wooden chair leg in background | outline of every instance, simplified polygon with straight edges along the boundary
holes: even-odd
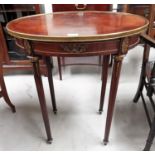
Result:
[[[149,151],[153,142],[153,140],[155,136],[155,115],[151,126],[151,127],[148,137],[144,150],[145,151]]]
[[[137,90],[137,91],[134,97],[133,102],[137,103],[140,97],[144,87],[145,81],[146,76],[145,75],[146,65],[143,61],[142,68],[140,77],[139,84]]]
[[[0,63],[0,89],[1,89],[0,93],[0,97],[3,97],[6,102],[10,107],[13,113],[16,112],[15,106],[12,104],[10,100],[6,89],[5,82],[3,77],[3,73],[2,66]]]

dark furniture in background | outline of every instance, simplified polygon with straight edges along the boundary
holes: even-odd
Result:
[[[154,87],[155,89],[155,62],[150,62],[149,60],[150,46],[155,47],[155,39],[154,30],[155,12],[155,5],[147,5],[147,10],[148,8],[147,14],[148,15],[144,14],[149,20],[149,26],[147,31],[147,35],[141,35],[142,40],[144,43],[144,51],[142,65],[141,74],[139,82],[139,85],[135,96],[133,100],[134,102],[138,102],[139,98],[141,97],[144,108],[150,128],[151,128],[149,136],[145,147],[144,150],[150,150],[151,144],[153,140],[153,138],[155,134],[155,120],[151,119],[150,112],[147,107],[148,106],[145,100],[144,93],[144,88],[146,88],[147,95],[152,106],[152,110],[153,110],[155,114],[155,105],[153,100],[153,96],[155,92]],[[143,8],[145,6],[144,4]]]
[[[146,94],[149,99],[150,102],[152,106],[152,110],[154,114],[153,118],[151,120],[151,116],[150,112],[147,107],[148,107],[147,102],[146,104],[145,98],[143,92],[141,92],[141,96],[144,107],[146,114],[148,122],[150,127],[150,131],[148,136],[144,150],[145,151],[149,151],[153,142],[153,140],[155,136],[155,102],[153,98],[153,97],[155,94],[155,61],[153,62],[148,62],[150,61],[146,62],[146,68],[143,68],[144,71],[145,69],[145,73],[146,77],[144,83],[145,89],[146,87]],[[145,42],[147,46],[149,45],[150,47],[154,47],[155,49],[155,40],[154,40],[150,37],[146,35],[142,35],[141,37],[144,42]]]
[[[146,18],[150,20],[150,10],[152,9],[150,9],[152,6],[152,4],[119,4],[118,7],[118,11],[126,12],[139,15],[144,16]],[[154,37],[155,35],[155,23],[154,26],[149,30],[150,32],[149,36]],[[155,19],[152,20],[155,21]]]
[[[127,12],[140,15],[146,17],[146,18],[149,17],[150,10],[150,6],[152,5],[148,4],[124,4],[122,5],[118,5],[118,10],[125,12]]]
[[[108,11],[112,10],[112,4],[52,4],[53,10],[53,12],[57,12],[68,11]]]
[[[75,11],[112,11],[112,4],[52,4],[53,12],[58,12]],[[62,66],[71,65],[94,65],[101,66],[102,64],[102,58],[101,56],[97,56],[93,58],[87,57],[79,57],[78,59],[76,58],[63,57],[59,57],[57,58],[58,64],[58,68],[60,80],[62,80]]]
[[[40,13],[40,5],[38,4],[0,4],[0,34],[1,32],[0,39],[0,52],[2,53],[3,67],[4,72],[9,72],[15,70],[30,70],[31,72],[32,68],[32,67],[24,52],[16,45],[15,40],[14,38],[9,35],[8,34],[5,27],[7,22],[20,17],[31,15],[38,13]],[[42,67],[41,69],[43,74],[46,74],[46,69],[44,64],[42,62]]]
[[[3,75],[2,60],[2,52],[0,52],[0,99],[2,96],[8,105],[8,107],[9,105],[12,111],[13,112],[17,111],[15,110],[15,106],[12,104],[8,95],[5,83]],[[0,34],[1,36],[1,32],[0,30]]]

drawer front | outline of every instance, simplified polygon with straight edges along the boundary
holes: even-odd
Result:
[[[68,11],[72,11],[87,10],[102,11],[110,11],[112,9],[112,5],[110,4],[54,4],[52,5],[53,11],[53,12],[57,12]]]

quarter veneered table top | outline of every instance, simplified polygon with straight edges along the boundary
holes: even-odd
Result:
[[[148,20],[140,16],[126,13],[103,12],[97,11],[79,11],[77,12],[64,12],[58,13],[42,14],[30,16],[19,18],[8,23],[7,25],[7,29],[9,33],[17,38],[21,38],[31,40],[41,41],[62,42],[71,42],[94,41],[99,41],[112,39],[124,37],[129,36],[143,32],[147,28],[148,24]]]

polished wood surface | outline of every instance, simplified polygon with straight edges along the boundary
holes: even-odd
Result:
[[[45,41],[65,42],[90,41],[95,41],[93,40],[99,41],[109,39],[111,39],[128,36],[135,34],[138,34],[148,26],[148,22],[145,18],[135,15],[124,13],[120,13],[93,11],[86,11],[84,12],[81,11],[77,12],[68,12],[49,14],[36,15],[17,19],[12,21],[7,24],[7,29],[10,34],[16,37],[21,38],[32,40]],[[76,18],[76,23],[75,21]]]

